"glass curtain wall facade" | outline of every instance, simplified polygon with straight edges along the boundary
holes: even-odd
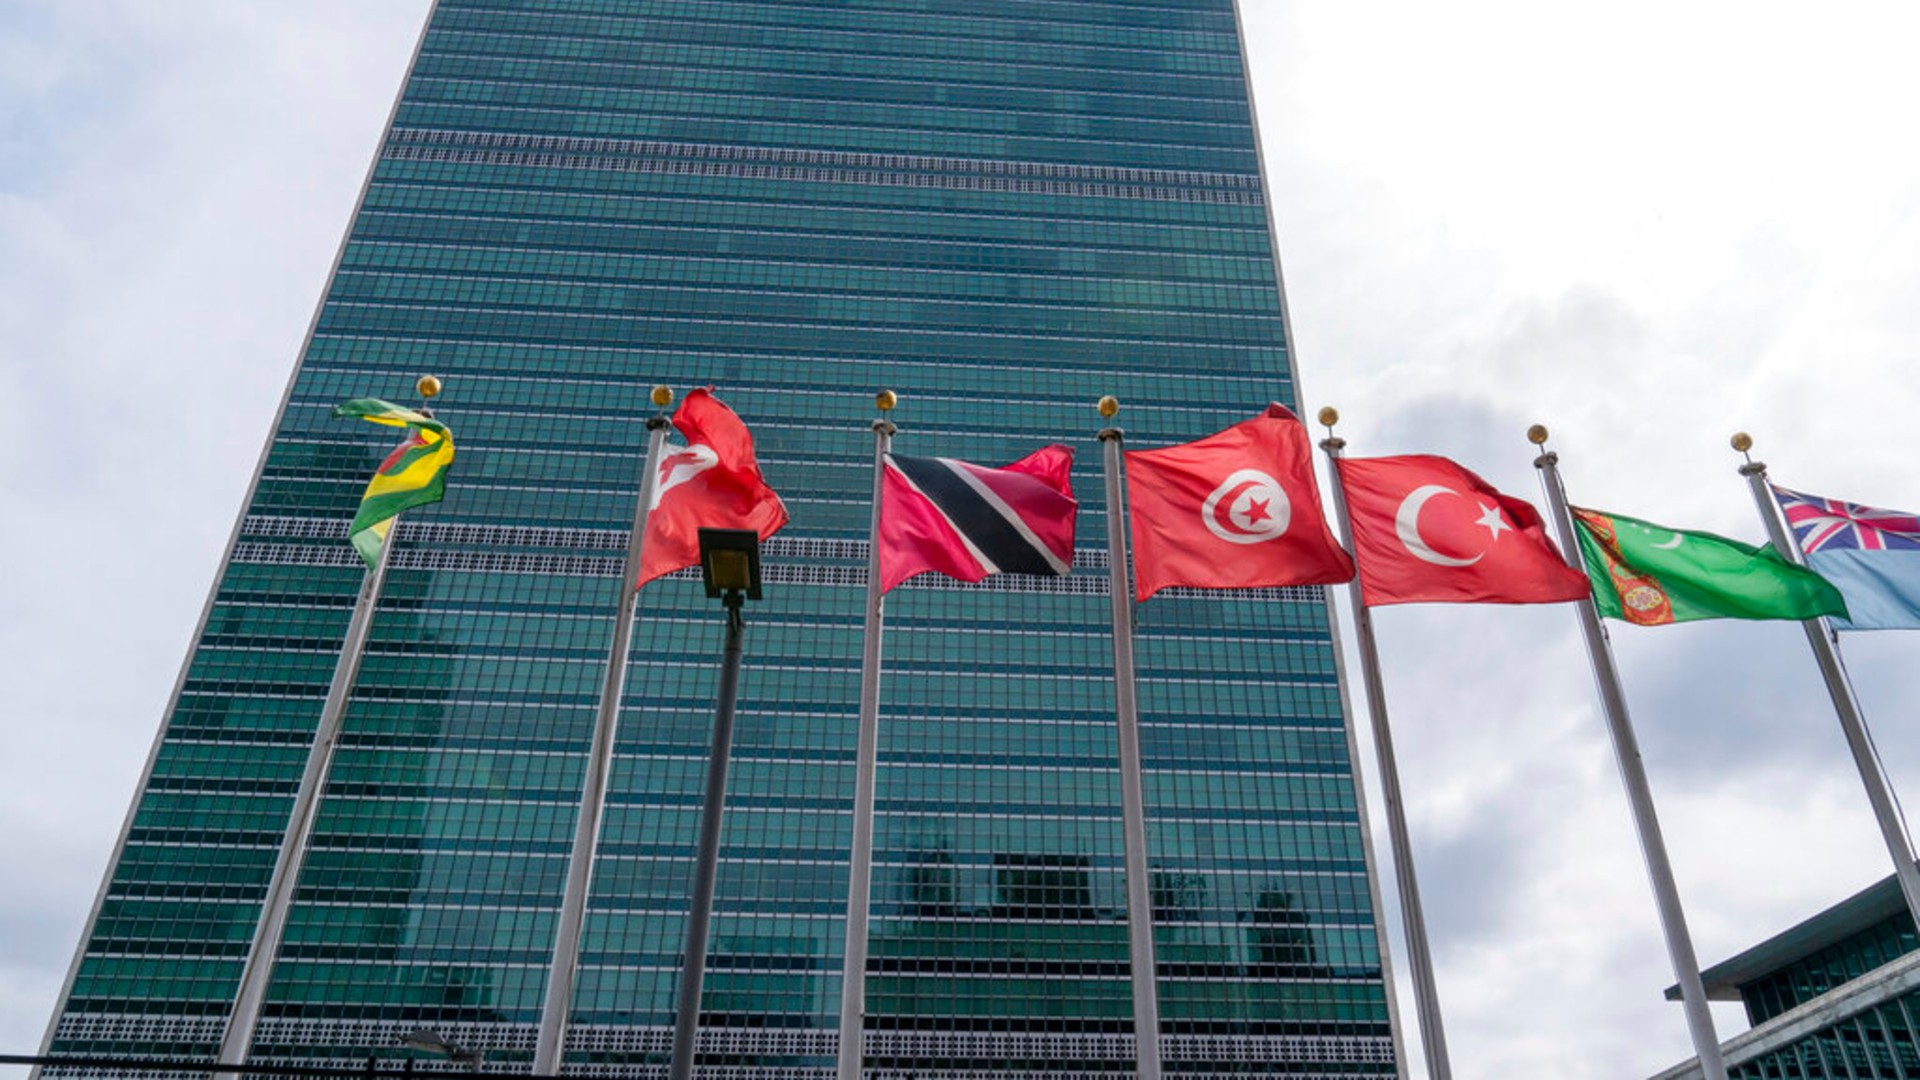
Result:
[[[425,1026],[501,1061],[530,1060],[655,383],[712,386],[748,422],[793,523],[765,547],[766,599],[751,608],[703,1016],[705,1061],[731,1077],[827,1075],[836,1049],[875,389],[899,391],[897,451],[1001,464],[1055,440],[1076,447],[1081,549],[1072,577],[915,581],[888,597],[867,1031],[872,1076],[1127,1075],[1133,1048],[1096,398],[1117,394],[1132,447],[1185,442],[1296,394],[1233,0],[438,0],[430,19],[54,1024],[50,1052],[213,1054],[362,572],[343,531],[388,433],[328,416],[331,405],[357,395],[406,400],[419,373],[447,380],[437,410],[460,444],[446,502],[406,516],[253,1051],[254,1061],[361,1061]],[[1395,1073],[1375,900],[1325,597],[1317,590],[1165,594],[1135,611],[1164,1054],[1174,1075],[1390,1076]],[[567,1052],[569,1070],[648,1075],[665,1067],[723,622],[695,575],[643,589]]]

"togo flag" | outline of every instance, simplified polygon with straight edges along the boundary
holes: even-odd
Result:
[[[422,413],[377,399],[353,399],[334,408],[334,417],[354,417],[382,425],[406,428],[406,436],[380,465],[368,485],[349,531],[349,540],[371,569],[377,562],[396,515],[410,508],[440,501],[444,496],[445,475],[455,456],[451,434],[444,425]]]
[[[1802,620],[1824,615],[1845,615],[1847,608],[1838,589],[1817,574],[1788,562],[1770,548],[1757,548],[1708,533],[1676,530],[1612,513],[1573,508],[1579,543],[1599,614],[1641,625],[1656,625],[1711,618]]]

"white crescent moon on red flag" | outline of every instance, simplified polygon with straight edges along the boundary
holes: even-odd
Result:
[[[1418,520],[1422,508],[1427,501],[1441,494],[1458,496],[1459,493],[1440,485],[1429,484],[1418,487],[1403,500],[1396,514],[1395,520],[1396,536],[1413,556],[1432,564],[1451,567],[1467,566],[1478,562],[1484,553],[1468,558],[1457,558],[1444,555],[1434,550],[1419,533]]]
[[[1286,533],[1291,517],[1291,505],[1284,488],[1271,476],[1256,469],[1241,469],[1232,473],[1216,487],[1203,503],[1201,514],[1203,524],[1217,538],[1235,544],[1253,544],[1276,539]]]

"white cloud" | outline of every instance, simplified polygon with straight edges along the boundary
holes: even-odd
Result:
[[[166,5],[110,0],[35,0],[0,18],[0,144],[28,150],[0,168],[0,388],[10,406],[0,433],[0,562],[14,569],[0,603],[0,684],[8,689],[7,753],[0,755],[0,864],[34,869],[0,884],[0,1045],[11,1051],[37,1047],[219,557],[425,8],[423,3],[172,0]]]
[[[1905,136],[1920,77],[1908,58],[1920,11],[1904,5],[1629,4],[1301,5],[1242,0],[1308,408],[1339,403],[1354,453],[1449,452],[1516,496],[1537,492],[1525,424],[1549,422],[1576,500],[1752,538],[1760,534],[1725,437],[1747,427],[1780,477],[1803,487],[1896,506],[1920,506],[1903,435],[1920,405],[1914,362],[1920,350],[1920,144]],[[0,683],[10,692],[7,752],[0,756],[0,864],[35,868],[0,890],[0,1048],[35,1047],[422,13],[422,0],[30,0],[0,14],[0,389],[12,407],[0,433],[0,559],[15,570],[0,602]],[[1659,997],[1671,974],[1570,612],[1432,608],[1381,613],[1381,648],[1456,1067],[1484,1080],[1643,1076],[1687,1054],[1680,1011]],[[1702,959],[1726,956],[1887,872],[1850,767],[1794,629],[1710,626],[1614,635]],[[1916,690],[1906,636],[1850,637],[1846,647],[1897,787],[1920,786],[1920,736],[1899,728]]]
[[[1763,535],[1726,437],[1747,428],[1778,475],[1806,488],[1899,507],[1920,504],[1899,433],[1920,404],[1913,366],[1920,330],[1911,295],[1919,278],[1920,152],[1899,133],[1920,78],[1903,54],[1920,13],[1891,3],[1812,10],[1778,5],[1282,5],[1243,1],[1307,407],[1339,403],[1353,454],[1431,450],[1455,455],[1512,494],[1538,498],[1524,425],[1549,423],[1573,500],[1752,539]],[[1691,1053],[1681,1012],[1659,994],[1673,980],[1571,613],[1435,611],[1380,614],[1390,699],[1454,1061],[1461,1075],[1492,1078],[1644,1076]],[[1613,635],[1701,959],[1711,964],[1891,871],[1798,627],[1707,625]],[[1915,741],[1896,730],[1913,688],[1898,635],[1851,636],[1845,644],[1896,784],[1920,782]],[[1723,1036],[1745,1028],[1737,1009],[1718,1008]]]

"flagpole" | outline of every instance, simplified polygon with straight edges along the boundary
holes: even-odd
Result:
[[[1362,672],[1388,824],[1391,847],[1424,1058],[1430,1080],[1451,1080],[1451,1069],[1421,901],[1418,888],[1390,728],[1374,629],[1358,575],[1348,585]],[[1319,444],[1329,459],[1331,489],[1342,540],[1349,548],[1354,547],[1345,493],[1338,466],[1346,441],[1331,433],[1339,413],[1330,407],[1321,409],[1317,417],[1330,434]]]
[[[374,566],[365,572],[336,667],[329,686],[316,732],[264,899],[261,917],[249,950],[217,1060],[222,1064],[244,1064],[259,1020],[289,917],[292,899],[310,839],[320,796],[326,785],[342,725],[347,699],[355,682],[398,533],[399,520],[396,515]]]
[[[1699,964],[1685,919],[1610,645],[1592,598],[1576,601],[1595,679],[1657,907],[1703,1080],[1727,1080],[1727,1071],[1707,1001]],[[1557,454],[1544,448],[1548,433],[1543,425],[1533,425],[1527,436],[1542,451],[1535,461],[1568,565],[1584,572],[1584,564],[1557,465]]]
[[[569,863],[536,1043],[532,1072],[537,1075],[557,1075],[560,1069],[571,1010],[586,903],[590,888],[629,657],[646,526],[657,483],[657,465],[671,424],[665,415],[655,415],[647,420],[648,444],[619,592],[613,635],[605,668]],[[658,385],[651,391],[651,402],[661,410],[672,402],[672,390]]]
[[[1920,869],[1916,864],[1910,838],[1903,829],[1886,777],[1869,738],[1856,695],[1838,649],[1830,623],[1823,616],[1804,620],[1802,626],[1815,656],[1895,870],[1895,874],[1910,914],[1920,923]],[[1767,478],[1766,464],[1748,459],[1738,470],[1746,479],[1775,550],[1798,566],[1808,565],[1796,537],[1785,526]],[[1732,437],[1732,447],[1745,457],[1753,442],[1744,431]]]
[[[375,564],[365,572],[324,702],[308,757],[264,897],[261,915],[243,967],[233,1006],[216,1060],[221,1064],[244,1064],[262,1013],[321,798],[329,776],[350,693],[356,680],[398,535],[399,515],[393,516]],[[416,390],[427,400],[440,394],[441,381],[430,375],[417,379]]]
[[[869,553],[857,736],[855,784],[838,1049],[838,1080],[860,1080],[864,1053],[865,996],[878,735],[878,712],[884,599],[881,574],[879,534],[885,460],[898,427],[883,416],[896,406],[898,398],[890,389],[876,394],[875,405],[883,415],[871,424],[875,437]]]
[[[1126,520],[1123,499],[1122,429],[1110,425],[1097,434],[1103,445],[1117,726],[1132,993],[1136,1047],[1136,1065],[1138,1080],[1160,1080],[1161,1062],[1151,884],[1145,820],[1141,755],[1139,742],[1132,626],[1131,576],[1128,570]],[[1109,395],[1098,402],[1098,413],[1111,423],[1118,410],[1118,401]]]

